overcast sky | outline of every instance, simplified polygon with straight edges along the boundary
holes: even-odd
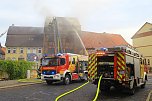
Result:
[[[0,33],[6,32],[5,31],[9,28],[8,27],[14,24],[18,26],[34,26],[32,27],[38,26],[43,27],[44,25],[44,21],[46,16],[54,16],[71,17],[77,17],[82,27],[82,30],[86,31],[97,32],[101,33],[104,32],[117,34],[121,34],[125,40],[131,44],[132,44],[131,38],[137,31],[145,22],[149,22],[152,23],[152,0],[1,0],[0,5]],[[4,35],[4,36],[0,38],[0,42],[4,45],[5,45],[6,35]]]

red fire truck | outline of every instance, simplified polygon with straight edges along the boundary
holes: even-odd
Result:
[[[113,86],[117,88],[123,88],[128,90],[130,94],[134,94],[135,90],[135,87],[140,86],[143,88],[145,87],[147,76],[146,72],[144,71],[145,63],[143,63],[143,57],[134,49],[127,46],[116,46],[118,47],[108,48],[105,50],[100,50],[93,53],[89,55],[89,60],[88,73],[91,80],[92,78],[93,83],[96,85],[97,85],[99,81],[99,78],[102,74],[102,79],[100,82],[100,89],[103,90],[111,90],[109,89]]]
[[[61,54],[57,54],[56,56],[50,57],[46,57],[42,58],[41,63],[41,79],[46,81],[47,84],[51,84],[56,81],[63,81],[64,84],[68,84],[73,80],[87,80],[87,77],[88,73],[86,69],[87,69],[87,65],[88,57],[83,55],[74,54],[70,53],[65,53]]]

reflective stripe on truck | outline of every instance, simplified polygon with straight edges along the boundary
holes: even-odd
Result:
[[[90,80],[91,79],[95,79],[97,76],[97,59],[96,54],[90,54],[89,57],[88,72]]]
[[[121,81],[125,81],[125,73],[126,75],[125,71],[126,73],[125,68],[125,57],[123,52],[117,52],[116,57],[117,55],[117,63],[116,61],[117,65],[117,80]]]

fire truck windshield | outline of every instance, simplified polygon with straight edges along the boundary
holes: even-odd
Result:
[[[44,58],[46,59],[42,59],[42,66],[58,66],[59,65],[58,60],[58,58]]]

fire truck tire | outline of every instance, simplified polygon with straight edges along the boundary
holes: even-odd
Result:
[[[133,89],[129,89],[129,93],[130,95],[134,95],[135,93],[135,87],[131,88]]]
[[[53,82],[54,81],[46,80],[46,83],[49,85],[51,85]]]
[[[145,89],[146,82],[145,80],[144,84],[141,85],[142,90],[144,87]]]
[[[71,79],[69,74],[66,74],[64,80],[63,78],[63,83],[66,85],[70,84],[71,80]]]
[[[87,81],[88,79],[88,74],[84,74],[84,75],[83,79],[80,78],[81,81]]]

